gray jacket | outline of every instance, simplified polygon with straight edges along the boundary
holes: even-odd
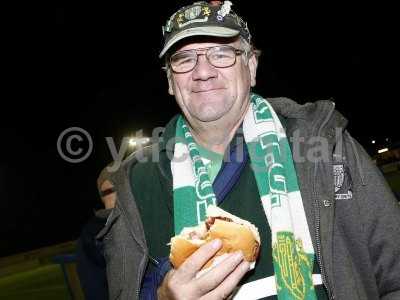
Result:
[[[268,100],[279,115],[286,119],[287,136],[292,138],[292,150],[305,210],[314,246],[321,269],[322,278],[331,299],[348,300],[384,299],[389,300],[400,299],[400,208],[394,196],[380,172],[360,145],[346,131],[347,120],[335,110],[335,104],[330,101],[321,101],[300,105],[287,98],[273,98]],[[137,163],[138,153],[128,158],[117,171],[109,174],[109,179],[116,185],[117,195],[117,204],[108,216],[105,227],[97,237],[104,241],[110,299],[138,299],[141,282],[149,257],[140,214],[136,206],[128,178],[132,164]],[[150,155],[152,149],[148,148],[139,154]],[[160,166],[160,174],[164,173]]]

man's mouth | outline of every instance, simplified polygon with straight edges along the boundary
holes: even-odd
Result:
[[[194,93],[204,93],[220,90],[222,90],[222,88],[213,88],[209,89],[197,89],[191,91]]]

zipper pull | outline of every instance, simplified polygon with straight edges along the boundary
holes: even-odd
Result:
[[[148,255],[149,258],[151,262],[157,266],[159,265],[159,261],[152,257],[153,256]]]
[[[330,202],[332,201],[326,199],[322,201],[324,202],[323,203],[325,207],[330,207],[332,203]]]

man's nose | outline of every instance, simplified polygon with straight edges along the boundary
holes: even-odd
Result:
[[[194,69],[192,74],[193,80],[208,80],[208,79],[217,77],[218,73],[215,67],[210,64],[205,55],[200,55],[199,54],[197,63]]]

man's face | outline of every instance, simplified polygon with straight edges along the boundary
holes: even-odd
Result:
[[[204,55],[199,55],[197,64],[193,70],[186,73],[174,73],[171,69],[171,75],[169,79],[169,93],[175,96],[177,102],[185,116],[191,124],[198,122],[210,122],[220,120],[231,123],[237,121],[244,113],[248,105],[250,87],[255,85],[255,79],[257,64],[256,58],[253,54],[249,60],[242,55],[236,56],[236,62],[233,66],[225,68],[219,68],[212,66]],[[205,42],[192,42],[185,44],[177,49],[177,51],[205,48],[221,45],[221,43],[213,42]],[[242,50],[240,41],[237,40],[226,44]]]

